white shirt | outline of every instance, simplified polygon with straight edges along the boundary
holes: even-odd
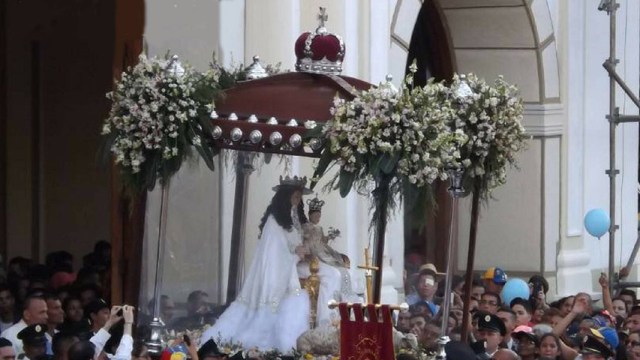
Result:
[[[130,334],[124,334],[121,339],[120,343],[116,351],[116,354],[112,356],[108,354],[109,359],[116,360],[130,360],[133,347],[133,340]],[[95,346],[95,352],[94,359],[97,359],[100,354],[103,350],[106,343],[109,339],[111,335],[108,332],[101,328],[90,340]]]
[[[5,338],[11,342],[16,355],[16,357],[24,353],[22,341],[17,338],[17,334],[28,326],[22,318],[20,321],[2,332],[0,336]]]
[[[4,322],[0,321],[0,333],[12,326],[15,324],[12,322]]]

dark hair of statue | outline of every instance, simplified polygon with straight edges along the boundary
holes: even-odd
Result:
[[[282,227],[288,231],[291,231],[293,223],[291,216],[291,197],[295,191],[302,191],[299,187],[289,186],[282,186],[281,184],[273,197],[262,218],[259,226],[260,234],[262,236],[262,231],[269,215],[273,215],[277,223]],[[298,214],[301,224],[308,222],[304,212],[304,205],[302,200],[298,207]]]

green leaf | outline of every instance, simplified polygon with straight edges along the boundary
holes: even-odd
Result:
[[[320,158],[317,166],[314,172],[312,182],[311,180],[310,188],[313,190],[317,184],[318,180],[324,175],[328,167],[334,159],[334,155],[330,152],[328,148],[325,148]]]
[[[215,170],[213,159],[214,154],[210,147],[205,144],[204,144],[200,146],[194,146],[205,162],[207,166],[211,171]]]
[[[349,193],[352,187],[354,181],[356,177],[356,172],[349,172],[342,170],[341,170],[338,184],[339,190],[341,197],[346,197]]]
[[[399,154],[391,154],[385,153],[381,156],[380,161],[380,170],[385,174],[390,174],[394,171],[399,158]]]

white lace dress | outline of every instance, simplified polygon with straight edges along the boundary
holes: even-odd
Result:
[[[239,343],[246,349],[255,348],[262,350],[276,349],[284,353],[290,353],[295,346],[297,338],[309,328],[309,298],[306,292],[301,289],[296,267],[299,258],[295,253],[296,247],[302,244],[302,235],[297,213],[292,209],[293,226],[291,231],[287,231],[278,224],[272,214],[268,217],[259,240],[255,256],[246,277],[241,291],[237,298],[220,317],[213,326],[203,333],[200,344],[213,337],[215,341]]]

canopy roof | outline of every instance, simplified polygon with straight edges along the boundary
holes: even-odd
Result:
[[[306,131],[316,125],[320,125],[332,118],[330,111],[335,95],[348,100],[353,99],[357,91],[369,89],[372,85],[367,82],[350,77],[300,72],[293,72],[275,75],[260,79],[243,82],[225,92],[223,97],[216,104],[217,117],[213,116],[212,120],[214,141],[217,147],[240,150],[297,155],[302,156],[319,157],[323,145],[320,139],[304,137]]]

